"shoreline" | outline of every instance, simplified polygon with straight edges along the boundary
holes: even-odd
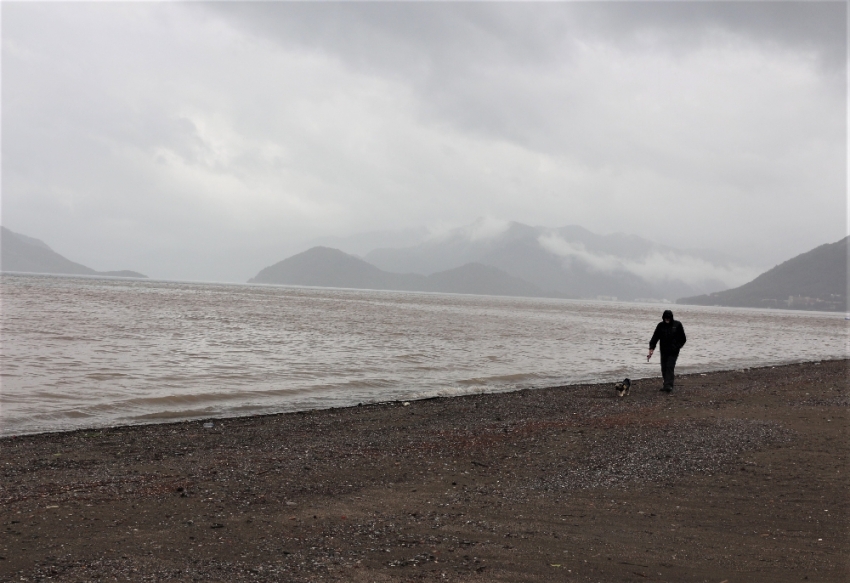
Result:
[[[333,406],[318,408],[295,409],[265,413],[251,413],[244,415],[173,417],[173,419],[134,423],[122,423],[114,425],[92,425],[66,429],[39,431],[6,435],[0,434],[0,446],[3,441],[32,436],[57,435],[104,430],[116,430],[137,427],[181,425],[186,423],[209,422],[225,422],[248,419],[336,410],[342,411],[356,407],[398,404],[404,402],[415,403],[439,399],[452,399],[478,395],[498,395],[529,391],[594,387],[609,386],[619,381],[596,381],[580,382],[556,385],[516,387],[504,390],[499,390],[430,396],[407,399],[396,399],[383,401],[365,402],[354,405]],[[734,368],[705,369],[676,375],[677,380],[701,375],[769,369],[806,364],[848,361],[844,358],[826,358],[818,360],[807,360],[787,361],[782,363]],[[640,381],[649,382],[662,377],[658,374],[631,378],[632,382]]]
[[[657,378],[635,380],[629,397],[620,399],[610,384],[584,384],[419,400],[213,420],[213,428],[203,427],[208,419],[25,435],[0,439],[3,479],[0,484],[0,580],[93,580],[351,582],[428,581],[488,582],[493,581],[844,581],[848,576],[850,405],[846,389],[849,359],[681,375],[673,395],[663,395]]]

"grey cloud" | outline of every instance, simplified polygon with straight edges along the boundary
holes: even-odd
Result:
[[[466,132],[509,141],[546,154],[566,155],[598,167],[627,160],[633,166],[660,166],[690,174],[695,170],[686,152],[722,124],[765,136],[755,146],[776,158],[789,143],[788,135],[804,140],[836,121],[817,113],[844,101],[844,5],[840,3],[627,3],[467,4],[344,3],[340,4],[285,3],[275,5],[224,3],[207,7],[256,34],[263,35],[287,47],[304,47],[328,53],[353,68],[408,83],[417,92],[419,114],[434,123],[447,122]],[[757,59],[759,50],[802,69],[811,67],[823,77],[819,91],[830,88],[817,105],[799,103],[812,97],[808,94],[775,95],[776,88],[749,79],[755,63],[737,70],[723,62],[711,78],[695,67],[706,67],[713,58],[730,57],[709,52],[725,49]],[[715,150],[728,151],[730,144],[747,147],[747,140],[733,134],[708,145]],[[770,102],[774,98],[807,108],[802,117]],[[759,119],[752,107],[761,107],[768,114]]]
[[[487,61],[502,66],[506,61],[533,67],[559,61],[577,37],[623,46],[631,50],[665,50],[677,55],[716,42],[718,30],[774,48],[811,51],[823,65],[844,69],[846,8],[843,2],[648,2],[487,3],[373,3],[329,2],[321,3],[216,3],[197,6],[225,16],[229,21],[287,46],[304,45],[330,51],[354,66],[390,71],[411,79],[452,68],[462,71],[474,70]]]

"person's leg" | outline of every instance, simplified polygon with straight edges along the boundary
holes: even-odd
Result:
[[[665,384],[668,391],[672,391],[674,387],[675,374],[674,374],[676,362],[679,354],[672,354],[666,356],[666,367],[667,371],[665,377]]]
[[[669,389],[668,380],[668,355],[661,353],[660,358],[661,371],[662,371],[663,384],[662,391],[666,391]]]

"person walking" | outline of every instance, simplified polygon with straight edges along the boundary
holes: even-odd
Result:
[[[672,311],[668,309],[663,312],[662,320],[656,327],[649,344],[649,351],[647,355],[647,363],[652,356],[657,345],[660,340],[660,359],[663,381],[663,386],[661,390],[668,393],[672,392],[674,385],[674,371],[679,352],[686,342],[686,336],[682,323],[674,319]]]

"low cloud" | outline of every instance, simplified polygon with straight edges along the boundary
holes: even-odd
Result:
[[[567,241],[553,232],[538,237],[539,244],[548,251],[559,256],[573,260],[578,260],[598,271],[605,272],[629,272],[651,282],[670,280],[679,280],[690,285],[699,285],[711,281],[720,281],[729,287],[737,287],[755,278],[760,272],[752,268],[731,263],[719,264],[691,255],[663,250],[654,250],[639,259],[629,259],[588,250],[583,243]]]
[[[444,241],[449,238],[459,236],[472,242],[482,241],[495,238],[508,230],[510,226],[510,221],[489,216],[479,218],[470,224],[459,228],[447,225],[432,228],[429,234],[428,239],[434,242]]]
[[[510,222],[506,220],[499,219],[492,217],[484,217],[477,220],[466,228],[464,234],[472,241],[476,241],[494,238],[508,230]]]

